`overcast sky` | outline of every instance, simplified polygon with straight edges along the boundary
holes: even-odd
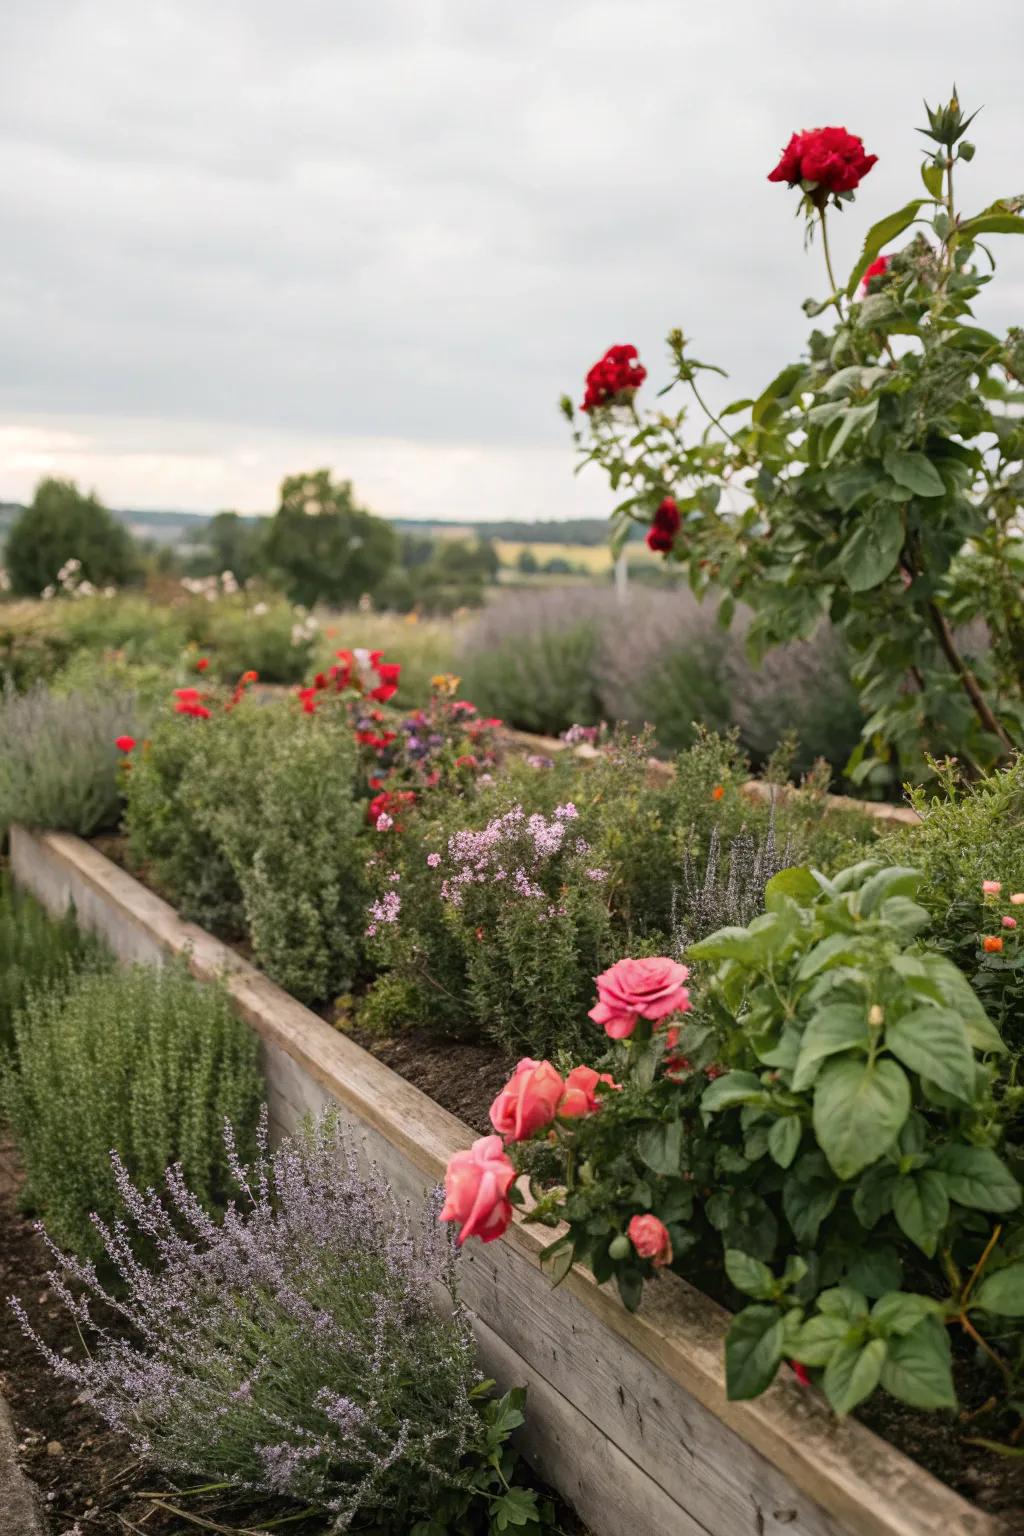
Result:
[[[945,98],[955,75],[964,104],[985,106],[971,133],[979,155],[958,179],[967,211],[1023,189],[1021,65],[1024,54],[1023,0],[860,0],[857,4],[751,0],[517,0],[24,0],[4,6],[0,67],[0,499],[25,498],[41,473],[73,474],[118,507],[271,510],[283,474],[324,464],[353,479],[364,501],[383,514],[464,518],[602,515],[610,501],[599,476],[573,480],[571,446],[556,403],[612,341],[635,341],[657,385],[665,379],[663,335],[677,324],[730,373],[729,397],[755,390],[798,349],[807,327],[799,301],[824,290],[817,249],[803,253],[793,194],[765,180],[791,130],[834,122],[860,134],[880,160],[836,234],[838,264],[848,269],[867,224],[917,194],[922,97]],[[991,325],[1024,321],[1024,242],[1002,239],[1002,276],[978,314]]]

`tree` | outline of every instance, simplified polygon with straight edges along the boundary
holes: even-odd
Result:
[[[209,553],[202,563],[205,571],[210,570],[216,575],[229,570],[242,585],[257,572],[260,560],[263,530],[256,522],[242,518],[235,511],[222,511],[211,519],[205,531],[204,542]]]
[[[70,558],[80,561],[79,578],[97,587],[123,585],[136,573],[136,549],[130,534],[94,495],[83,495],[73,481],[46,477],[37,486],[32,504],[21,513],[10,529],[5,552],[5,564],[14,594],[35,597],[57,581],[58,573]]]
[[[391,525],[356,504],[351,481],[332,481],[329,469],[323,469],[289,477],[282,483],[279,509],[269,524],[264,549],[265,561],[278,573],[290,599],[310,607],[319,600],[339,605],[354,602],[367,593],[372,593],[395,562],[399,543]]]
[[[519,573],[523,575],[535,575],[539,569],[539,563],[529,547],[525,547],[519,551],[516,563]]]

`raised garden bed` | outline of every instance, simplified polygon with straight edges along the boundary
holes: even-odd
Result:
[[[540,1270],[539,1253],[551,1235],[516,1220],[502,1241],[465,1251],[463,1293],[474,1313],[483,1366],[503,1384],[526,1384],[530,1392],[529,1433],[524,1448],[539,1470],[577,1509],[596,1536],[621,1536],[622,1531],[724,1536],[997,1536],[1001,1523],[977,1510],[860,1424],[835,1421],[821,1400],[787,1380],[751,1403],[727,1402],[721,1353],[726,1313],[676,1277],[663,1277],[634,1316],[585,1273],[573,1270],[556,1293]],[[186,953],[199,977],[223,976],[239,1012],[262,1038],[272,1122],[282,1133],[328,1100],[339,1104],[343,1119],[400,1193],[417,1198],[441,1180],[449,1155],[472,1139],[470,1128],[281,990],[236,953],[176,913],[92,846],[65,834],[31,834],[15,828],[11,851],[13,876],[56,913],[73,904],[83,927],[100,934],[122,960],[157,964],[170,953]]]

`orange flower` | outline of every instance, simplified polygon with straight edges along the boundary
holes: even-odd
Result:
[[[983,950],[987,953],[998,953],[1002,952],[1004,946],[1002,937],[996,936],[986,936],[983,940]]]
[[[711,798],[715,801],[720,801],[724,796],[725,791],[723,785],[716,785],[711,792]]]

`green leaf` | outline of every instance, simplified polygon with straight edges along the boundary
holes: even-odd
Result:
[[[847,1286],[836,1286],[820,1293],[817,1299],[818,1308],[825,1314],[843,1318],[850,1323],[858,1322],[868,1315],[868,1307],[865,1297],[854,1288]]]
[[[1024,1261],[1014,1263],[983,1278],[973,1296],[971,1303],[995,1314],[1013,1318],[1024,1318]]]
[[[953,1144],[943,1149],[935,1159],[934,1166],[941,1173],[949,1198],[966,1207],[1001,1214],[1017,1209],[1021,1202],[1021,1187],[1001,1159],[989,1148]]]
[[[727,1333],[725,1349],[728,1399],[732,1401],[754,1398],[767,1389],[774,1378],[781,1358],[784,1338],[784,1320],[775,1308],[761,1305],[746,1308],[734,1317]]]
[[[851,1330],[848,1319],[828,1314],[819,1314],[802,1324],[790,1346],[790,1351],[795,1359],[806,1365],[819,1367],[827,1365],[838,1348],[843,1344]]]
[[[829,472],[825,482],[828,493],[841,511],[848,512],[865,495],[877,487],[882,477],[878,468],[867,462],[856,462],[843,465]]]
[[[494,1529],[499,1532],[512,1528],[522,1528],[532,1523],[539,1526],[538,1497],[536,1490],[515,1486],[508,1489],[491,1507],[491,1518]]]
[[[933,1257],[949,1217],[949,1202],[944,1180],[938,1172],[927,1169],[899,1177],[893,1187],[892,1208],[898,1224],[906,1236],[928,1257]]]
[[[810,949],[799,964],[796,975],[799,981],[807,980],[830,966],[844,962],[851,957],[857,941],[853,935],[842,933],[834,933],[819,942]]]
[[[823,1060],[840,1052],[855,1049],[867,1051],[870,1041],[866,1007],[858,1004],[834,1004],[820,1009],[814,1014],[804,1031],[791,1085],[794,1092],[800,1092],[811,1085]]]
[[[867,1247],[862,1249],[847,1266],[846,1281],[870,1298],[883,1296],[886,1292],[897,1290],[902,1282],[902,1267],[899,1257],[894,1248],[887,1245],[881,1247]]]
[[[865,270],[880,253],[884,245],[898,236],[911,224],[926,200],[917,199],[879,221],[868,230],[859,260],[852,273],[847,286],[847,296],[853,298]]]
[[[888,1342],[888,1353],[881,1372],[880,1383],[885,1390],[906,1404],[924,1409],[956,1408],[956,1398],[952,1379],[950,1345],[947,1329],[937,1317],[927,1317],[903,1337],[891,1337]]]
[[[945,494],[945,486],[940,474],[931,461],[924,453],[918,451],[891,449],[884,456],[884,467],[894,481],[920,497],[935,497]]]
[[[776,910],[784,898],[791,898],[801,906],[811,906],[820,895],[820,889],[809,868],[796,866],[781,871],[770,880],[765,888],[765,903],[767,912]]]
[[[851,537],[845,543],[836,561],[836,565],[853,592],[867,591],[881,584],[895,569],[903,545],[904,531],[899,508],[890,504],[873,508],[863,516]]]
[[[853,1198],[853,1208],[858,1220],[868,1230],[872,1229],[882,1217],[891,1210],[893,1195],[897,1173],[891,1166],[879,1165],[868,1170],[861,1178]]]
[[[928,980],[933,986],[932,994],[936,1000],[959,1014],[965,1025],[970,1043],[974,1049],[983,1053],[995,1052],[1005,1054],[1007,1048],[968,980],[954,963],[945,957],[937,954],[926,954],[919,958]]]
[[[802,1135],[802,1123],[797,1115],[780,1117],[774,1121],[768,1135],[768,1151],[777,1165],[785,1169],[791,1165],[799,1147]]]
[[[767,1300],[772,1296],[775,1286],[774,1276],[767,1265],[739,1250],[730,1248],[726,1250],[724,1257],[725,1267],[728,1277],[737,1290],[758,1300]]]
[[[759,1079],[752,1073],[741,1071],[732,1071],[710,1083],[703,1093],[700,1106],[703,1112],[715,1112],[739,1104],[758,1102],[765,1097]]]
[[[540,1256],[542,1266],[553,1287],[557,1287],[564,1279],[571,1269],[574,1261],[574,1246],[570,1238],[560,1238],[543,1250]]]
[[[823,456],[823,463],[827,465],[835,459],[855,430],[860,429],[867,431],[875,422],[878,412],[878,402],[877,398],[860,405],[845,407],[838,428],[829,441]]]
[[[651,1127],[642,1132],[638,1139],[638,1151],[643,1162],[655,1173],[668,1176],[678,1176],[680,1172],[682,1147],[682,1123],[678,1119],[667,1123]]]
[[[921,177],[927,190],[933,198],[937,199],[941,197],[943,188],[943,167],[932,162],[925,161],[921,167]]]
[[[811,1247],[816,1242],[821,1223],[833,1210],[838,1199],[839,1187],[822,1153],[817,1151],[802,1156],[786,1176],[783,1187],[783,1212],[800,1246]]]
[[[941,1307],[937,1300],[920,1294],[892,1291],[879,1299],[872,1308],[871,1315],[872,1323],[883,1329],[887,1336],[904,1336],[913,1330],[926,1317],[940,1316]]]
[[[834,1352],[826,1368],[822,1383],[826,1396],[837,1415],[844,1416],[870,1395],[878,1385],[887,1353],[886,1340],[875,1339],[862,1346],[857,1343],[843,1344]]]
[[[922,878],[920,871],[910,867],[894,865],[880,870],[870,876],[861,887],[858,898],[858,909],[862,916],[872,916],[888,898],[896,896],[913,897],[919,889]]]
[[[903,1015],[885,1027],[885,1045],[909,1068],[969,1104],[975,1093],[975,1062],[965,1026],[957,1015],[946,1009],[924,1006]]]
[[[993,233],[1024,234],[1024,219],[1018,216],[1004,213],[982,215],[966,221],[959,226],[958,233],[973,239],[982,234]]]
[[[804,364],[791,364],[784,368],[771,382],[753,404],[752,411],[752,422],[756,425],[760,423],[766,411],[776,400],[787,395],[806,371]]]
[[[816,1137],[834,1172],[842,1179],[851,1178],[880,1157],[893,1142],[910,1110],[911,1099],[909,1083],[901,1067],[893,1061],[883,1058],[872,1062],[850,1059],[827,1062],[818,1079],[814,1094],[813,1120]]]

